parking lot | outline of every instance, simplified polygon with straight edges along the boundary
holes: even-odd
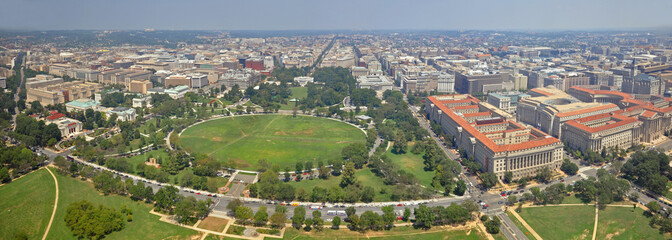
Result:
[[[250,175],[238,173],[239,174],[235,174],[234,178],[231,182],[230,187],[229,185],[230,191],[226,194],[237,197],[241,196],[247,185],[252,184],[256,177],[256,175]]]

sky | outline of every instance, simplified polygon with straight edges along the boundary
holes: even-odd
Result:
[[[0,0],[0,29],[9,30],[129,30],[151,28],[163,30],[504,30],[523,31],[542,30],[553,31],[576,30],[622,30],[668,28],[672,26],[672,1],[668,0],[464,0],[457,1],[447,0],[430,1],[426,0],[261,0],[96,0]]]

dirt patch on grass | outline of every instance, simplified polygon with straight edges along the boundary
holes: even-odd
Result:
[[[605,236],[605,239],[612,239],[617,236],[621,234],[622,232],[626,230],[627,229],[618,229],[616,232],[610,233]]]
[[[210,139],[217,142],[221,142],[222,140],[222,138],[220,137],[213,137]]]
[[[228,222],[228,220],[226,219],[209,216],[202,220],[198,227],[201,228],[209,230],[218,232],[222,232]]]
[[[585,228],[582,234],[579,238],[580,239],[589,239],[590,230],[586,229]]]
[[[298,131],[287,132],[285,131],[278,131],[274,132],[274,135],[279,136],[311,136],[315,133],[314,129],[306,129],[308,130]]]
[[[242,159],[233,159],[233,160],[235,163],[237,168],[246,168],[251,166],[248,162]]]

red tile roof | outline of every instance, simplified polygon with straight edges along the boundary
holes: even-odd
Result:
[[[486,116],[490,116],[491,114],[491,112],[487,112],[488,111],[484,112],[468,113],[463,114],[463,117],[469,117]]]
[[[65,115],[61,113],[58,113],[47,117],[46,119],[49,120],[54,120],[59,119],[63,117],[65,117]]]
[[[447,115],[461,127],[471,135],[483,144],[490,150],[496,153],[498,152],[515,151],[538,147],[548,145],[560,142],[560,140],[545,134],[543,134],[544,138],[533,139],[533,140],[518,144],[502,145],[498,145],[484,134],[479,131],[464,119],[453,112],[453,110],[440,103],[442,102],[432,96],[427,98],[438,107],[443,113]],[[533,128],[530,128],[534,131],[541,132]]]
[[[552,96],[553,94],[536,88],[533,89],[530,90],[530,91],[538,93],[545,96]]]
[[[629,117],[618,114],[605,113],[601,114],[568,121],[564,123],[569,125],[590,133],[594,133],[614,128],[633,123],[638,121],[638,119],[634,117]],[[613,118],[619,121],[609,120],[609,123],[598,127],[590,127],[583,124],[583,123],[592,121],[600,119],[608,118],[610,119]]]
[[[656,114],[655,112],[647,110],[646,110],[640,115],[647,118],[651,118],[655,116]]]

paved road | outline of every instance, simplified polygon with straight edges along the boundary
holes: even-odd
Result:
[[[509,217],[506,213],[502,212],[495,215],[501,220],[502,225],[501,223],[500,229],[503,234],[509,239],[522,240],[526,240],[528,239],[524,232],[521,231]]]

